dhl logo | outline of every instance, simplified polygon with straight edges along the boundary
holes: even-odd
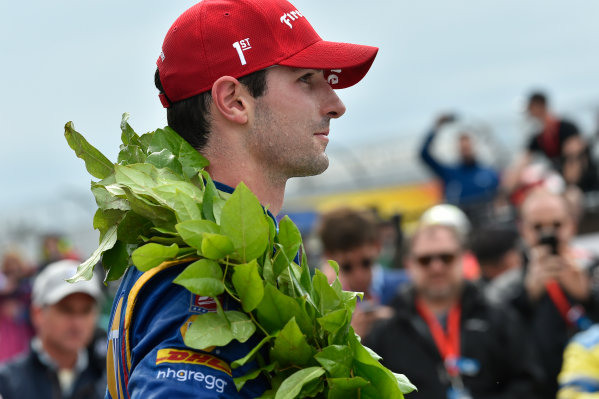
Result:
[[[180,363],[204,365],[211,368],[222,371],[231,376],[231,370],[228,364],[220,359],[210,355],[187,350],[175,349],[168,348],[158,350],[156,361],[156,364],[167,363]]]

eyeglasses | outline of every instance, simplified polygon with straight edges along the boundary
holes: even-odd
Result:
[[[374,258],[364,258],[359,261],[355,262],[345,262],[339,265],[340,269],[345,273],[351,273],[354,268],[353,264],[354,265],[356,264],[363,269],[370,269],[374,262]]]
[[[437,259],[442,262],[445,266],[449,266],[455,261],[457,257],[457,253],[453,252],[443,252],[443,253],[420,255],[415,255],[413,256],[417,263],[421,266],[425,267],[429,267],[434,260]]]

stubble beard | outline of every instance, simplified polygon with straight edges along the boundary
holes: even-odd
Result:
[[[328,129],[328,119],[322,122],[321,126],[313,127],[308,124],[300,129],[289,130],[290,122],[286,119],[276,118],[267,106],[258,103],[256,109],[256,122],[248,134],[246,143],[254,155],[259,158],[261,162],[269,172],[272,180],[287,180],[293,177],[303,177],[317,175],[322,173],[329,167],[329,159],[323,148],[319,153],[315,146],[314,137],[310,135],[310,141],[302,143],[302,137],[292,136],[299,131],[307,136],[308,132]]]

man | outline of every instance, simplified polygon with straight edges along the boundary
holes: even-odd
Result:
[[[534,134],[528,143],[525,150],[521,155],[517,157],[513,164],[506,172],[502,180],[502,184],[506,192],[510,193],[517,189],[522,175],[526,169],[533,161],[533,156],[537,154],[548,160],[553,168],[559,169],[559,162],[564,156],[564,148],[570,140],[579,136],[580,134],[578,127],[570,121],[558,118],[550,109],[547,97],[543,92],[535,91],[529,95],[526,112],[538,129]]]
[[[476,286],[466,281],[461,271],[464,251],[459,234],[450,225],[420,225],[409,243],[406,265],[413,283],[400,292],[394,304],[395,315],[388,321],[376,326],[364,342],[382,357],[382,363],[393,371],[405,373],[418,388],[417,392],[410,393],[414,399],[467,398],[534,398],[534,382],[538,376],[522,336],[521,324],[514,314],[489,304]]]
[[[557,377],[562,364],[562,353],[570,337],[576,332],[589,326],[592,321],[599,321],[598,313],[597,278],[591,278],[597,264],[597,260],[573,247],[571,242],[576,227],[565,198],[541,188],[531,191],[523,201],[520,211],[520,233],[524,242],[526,262],[519,279],[515,280],[511,288],[505,291],[504,302],[511,304],[526,320],[533,339],[530,343],[537,348],[547,380],[544,393],[545,397],[554,397],[557,390]]]
[[[420,151],[420,156],[422,160],[442,182],[444,201],[456,205],[463,209],[473,221],[477,222],[479,214],[484,213],[485,208],[495,197],[499,183],[499,174],[492,168],[481,164],[476,157],[474,146],[470,135],[464,133],[460,134],[458,141],[459,162],[454,165],[440,163],[431,153],[431,148],[438,133],[444,125],[455,120],[454,115],[441,115],[426,137]]]
[[[66,282],[77,270],[78,262],[70,260],[62,260],[48,265],[35,279],[32,291],[31,318],[37,334],[32,340],[30,353],[5,364],[0,370],[0,396],[4,399],[91,399],[104,397],[106,379],[103,352],[96,351],[92,341],[94,335],[102,293],[97,276],[89,281],[72,284]]]
[[[345,108],[333,89],[354,85],[366,74],[378,50],[372,47],[323,41],[296,7],[284,0],[204,0],[184,12],[175,22],[167,34],[158,60],[155,82],[160,91],[159,97],[166,108],[168,124],[210,161],[208,170],[220,190],[229,193],[242,181],[255,193],[262,205],[275,215],[281,208],[287,178],[321,173],[329,166],[326,154],[330,121],[344,114]],[[189,324],[200,313],[216,311],[215,300],[196,296],[172,281],[186,266],[170,262],[143,274],[133,267],[128,270],[115,297],[108,350],[108,398],[185,397],[209,398],[236,397],[252,398],[261,396],[269,384],[262,379],[248,381],[239,393],[232,379],[259,367],[256,361],[232,370],[230,364],[248,353],[257,343],[251,339],[245,343],[234,341],[225,347],[203,352],[189,349],[182,340]],[[226,296],[221,300],[226,308],[233,306],[233,300]]]
[[[363,338],[366,337],[375,321],[390,317],[392,313],[391,308],[386,306],[400,284],[406,281],[406,277],[402,270],[385,270],[376,262],[381,250],[381,245],[376,217],[369,211],[362,211],[349,208],[338,208],[322,214],[317,231],[322,245],[322,252],[323,258],[327,263],[323,265],[323,269],[328,276],[330,281],[334,280],[335,275],[328,263],[329,259],[337,262],[339,266],[339,279],[345,291],[364,292],[363,300],[358,303],[352,319],[352,326],[355,332]]]

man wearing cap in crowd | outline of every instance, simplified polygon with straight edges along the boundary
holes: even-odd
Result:
[[[403,286],[393,304],[395,315],[390,319],[375,326],[363,342],[382,357],[381,362],[392,371],[405,373],[419,389],[408,396],[415,399],[492,399],[536,398],[536,386],[541,379],[541,373],[534,363],[534,353],[527,348],[527,341],[522,339],[523,328],[514,311],[494,306],[486,301],[482,292],[477,286],[464,278],[462,270],[464,251],[462,237],[454,226],[447,224],[431,224],[421,223],[409,242],[406,264],[406,268],[413,282]]]
[[[71,284],[64,281],[76,273],[79,262],[72,260],[62,260],[48,265],[35,279],[32,291],[31,318],[37,334],[32,340],[30,352],[0,367],[0,398],[5,399],[91,399],[104,397],[106,381],[104,352],[95,350],[91,344],[94,337],[100,302],[103,296],[98,278],[94,277],[88,281]]]
[[[374,60],[378,49],[374,47],[323,41],[296,6],[284,0],[204,0],[185,11],[174,23],[166,35],[157,64],[155,80],[161,102],[167,110],[168,125],[210,161],[207,169],[220,191],[227,193],[243,181],[273,215],[281,209],[286,182],[289,178],[322,173],[329,166],[325,151],[328,141],[330,121],[343,115],[346,109],[334,90],[354,85],[363,78]],[[198,314],[217,310],[212,298],[196,296],[171,281],[185,268],[185,264],[166,263],[145,273],[129,267],[115,298],[110,325],[107,359],[108,373],[108,398],[185,397],[210,398],[235,397],[258,398],[269,386],[260,378],[246,383],[239,393],[232,379],[258,367],[255,362],[232,370],[230,363],[246,355],[257,343],[251,339],[244,343],[234,341],[227,346],[209,351],[193,350],[185,345],[184,338],[188,326]],[[225,307],[234,306],[226,295],[222,300]]]

